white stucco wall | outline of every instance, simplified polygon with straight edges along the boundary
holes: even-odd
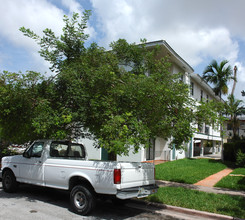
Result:
[[[158,160],[171,160],[171,149],[169,148],[170,140],[166,140],[162,138],[156,138],[155,143],[155,159]]]
[[[87,138],[80,138],[78,141],[83,144],[84,144],[85,147],[87,151],[88,159],[100,160],[101,158],[101,151],[100,147],[99,149],[94,147],[93,145],[95,141]]]
[[[133,153],[133,146],[129,152],[129,155],[127,156],[117,156],[117,161],[121,161],[136,162],[140,162],[144,161],[144,148],[142,147],[139,151],[138,153]]]

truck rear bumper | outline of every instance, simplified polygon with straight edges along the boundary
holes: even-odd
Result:
[[[149,185],[137,187],[122,189],[123,190],[118,190],[116,196],[117,198],[122,199],[139,198],[146,197],[157,192],[158,186],[154,184],[155,185]]]

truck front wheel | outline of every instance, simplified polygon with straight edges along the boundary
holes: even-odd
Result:
[[[72,190],[70,194],[70,201],[72,208],[75,212],[79,214],[86,215],[90,212],[91,212],[94,207],[95,207],[96,201],[93,193],[92,190],[86,187],[81,185],[76,185]]]
[[[17,182],[15,177],[12,171],[8,170],[3,173],[2,183],[4,191],[9,193],[16,192],[18,187],[18,182]]]

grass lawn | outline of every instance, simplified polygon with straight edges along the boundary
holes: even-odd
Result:
[[[170,205],[182,207],[215,213],[227,215],[239,218],[245,218],[245,198],[240,196],[234,196],[219,194],[207,193],[199,191],[178,187],[163,187],[158,189],[157,193],[146,198],[147,201],[162,203]]]
[[[244,176],[231,176],[229,175],[221,179],[215,186],[217,187],[228,188],[238,190],[245,190],[245,173],[245,168],[237,168],[230,174],[239,175],[244,175]]]
[[[205,178],[226,168],[227,166],[221,162],[216,160],[210,159],[182,159],[180,160],[172,161],[157,165],[156,166],[156,179],[183,183],[188,183],[193,184]]]

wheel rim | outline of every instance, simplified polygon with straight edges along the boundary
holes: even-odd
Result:
[[[8,175],[6,175],[4,180],[5,186],[8,190],[11,186],[12,182],[12,181],[11,177]]]
[[[74,202],[75,206],[79,209],[81,209],[85,207],[87,202],[86,197],[84,194],[85,193],[79,192],[77,192],[74,197]]]

